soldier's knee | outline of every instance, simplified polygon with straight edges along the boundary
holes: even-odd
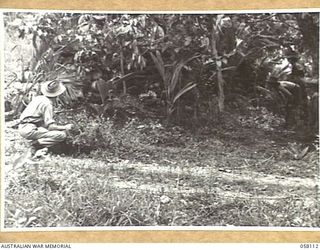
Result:
[[[18,131],[20,135],[24,138],[29,139],[33,139],[34,131],[34,127],[29,125],[20,125]]]

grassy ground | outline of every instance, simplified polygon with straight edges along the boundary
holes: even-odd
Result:
[[[202,129],[196,136],[178,127],[166,128],[158,122],[132,120],[115,132],[98,136],[97,141],[112,137],[108,148],[93,151],[88,154],[80,154],[76,156],[54,155],[50,154],[38,160],[19,165],[13,163],[15,159],[28,151],[28,145],[17,133],[10,122],[6,123],[5,134],[5,228],[22,227],[112,226],[201,226],[265,226],[288,227],[319,227],[319,193],[317,184],[319,179],[318,158],[317,152],[310,148],[308,154],[302,159],[297,159],[291,151],[293,147],[300,153],[306,145],[296,140],[294,134],[271,124],[267,126],[243,123],[237,117],[235,121],[215,129]]]

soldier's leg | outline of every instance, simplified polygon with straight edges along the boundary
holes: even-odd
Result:
[[[50,147],[63,141],[66,139],[66,133],[63,131],[53,130],[55,131],[50,131],[42,127],[37,128],[38,138],[39,136],[38,140],[39,144],[48,147]]]
[[[41,145],[45,146],[46,147],[50,147],[63,141],[66,139],[66,133],[63,131],[50,131],[43,127],[37,127],[33,124],[23,124],[19,126],[19,132],[21,136],[27,139],[36,141]]]

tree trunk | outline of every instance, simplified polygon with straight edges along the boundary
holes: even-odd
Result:
[[[208,101],[209,111],[209,121],[212,122],[213,120],[213,115],[214,117],[213,113],[214,115],[213,106],[213,101],[211,96]]]
[[[302,42],[304,46],[304,50],[308,52],[308,53],[312,58],[312,62],[313,74],[318,76],[319,68],[319,28],[318,24],[319,18],[319,14],[317,13],[303,13],[301,14],[297,14],[297,21],[300,31],[302,35]]]
[[[224,91],[224,82],[222,74],[222,63],[219,57],[217,49],[217,42],[219,39],[219,30],[218,32],[216,25],[215,20],[216,19],[212,20],[211,43],[211,46],[213,58],[215,59],[216,65],[217,74],[218,90],[219,88],[218,95],[218,102],[219,112],[223,112],[224,110],[224,102],[225,98]]]
[[[120,65],[121,75],[123,76],[125,75],[124,68],[124,63],[123,48],[121,43],[120,50]],[[126,83],[127,82],[123,81],[123,94],[126,95],[127,91]]]
[[[181,122],[182,108],[181,99],[179,98],[176,103],[177,115],[177,122],[179,123]],[[178,85],[178,89],[180,92],[181,86],[181,75],[179,76]]]

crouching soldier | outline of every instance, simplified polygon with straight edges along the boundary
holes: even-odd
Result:
[[[43,95],[38,96],[34,97],[22,113],[20,118],[19,131],[20,135],[25,138],[32,141],[32,145],[33,145],[35,149],[45,148],[49,148],[65,140],[66,138],[66,131],[71,130],[73,126],[72,124],[63,125],[59,125],[55,123],[54,117],[53,106],[55,101],[57,97],[64,93],[66,89],[61,82],[54,80],[45,82],[41,86],[41,91]]]

